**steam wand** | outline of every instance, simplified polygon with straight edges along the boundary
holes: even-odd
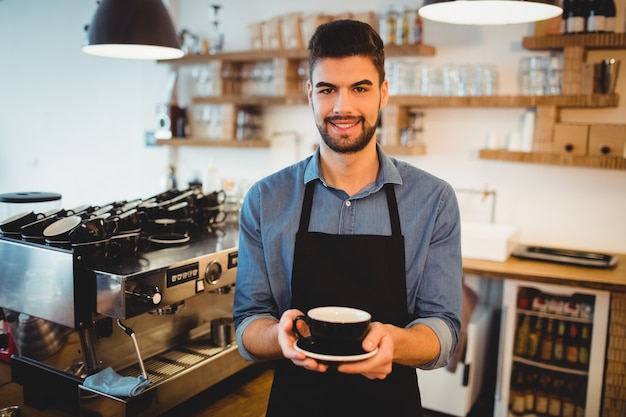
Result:
[[[120,319],[117,319],[117,324],[124,332],[130,336],[136,353],[141,370],[142,375],[145,380],[149,379],[148,378],[147,374],[141,355],[134,331],[129,327],[125,326]]]

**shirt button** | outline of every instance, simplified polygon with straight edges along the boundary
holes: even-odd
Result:
[[[349,201],[346,201],[345,205],[348,207],[352,206],[351,205],[351,201],[347,200]]]

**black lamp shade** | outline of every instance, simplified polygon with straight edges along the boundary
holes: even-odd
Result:
[[[87,29],[87,37],[82,50],[86,53],[101,56],[136,59],[172,59],[179,58],[184,55],[180,46],[180,42],[168,11],[161,0],[102,0],[96,11],[92,20]]]

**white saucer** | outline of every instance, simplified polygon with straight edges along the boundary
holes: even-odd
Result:
[[[167,245],[173,245],[178,244],[185,243],[190,241],[190,236],[181,234],[171,233],[173,234],[161,234],[149,236],[148,240],[153,243]]]
[[[297,345],[297,339],[294,344],[294,348],[298,351],[303,353],[309,357],[319,360],[334,362],[351,362],[363,360],[371,357],[377,353],[378,349],[377,348],[370,352],[366,352],[362,354],[348,355],[341,356],[339,355],[332,355],[322,354],[314,352],[309,351]]]

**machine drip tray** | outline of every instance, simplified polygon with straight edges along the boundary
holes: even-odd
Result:
[[[198,340],[185,343],[148,359],[144,363],[149,379],[153,380],[153,385],[145,391],[134,397],[117,397],[97,392],[82,385],[83,379],[40,362],[20,355],[13,355],[11,362],[11,370],[13,381],[23,386],[25,403],[38,409],[57,407],[78,416],[109,415],[123,415],[129,417],[152,417],[168,410],[215,384],[250,365],[238,354],[236,343],[223,347],[217,347],[208,340]],[[121,376],[141,376],[141,369],[138,363],[118,371]]]
[[[182,344],[144,361],[144,366],[149,379],[154,382],[148,389],[133,397],[120,397],[103,394],[80,385],[80,416],[109,415],[117,415],[129,417],[150,417],[161,414],[189,399],[195,395],[250,365],[239,354],[235,342],[225,347],[217,347],[208,340],[197,340]],[[136,377],[142,373],[138,363],[117,371],[122,376]]]
[[[544,261],[561,263],[579,266],[601,268],[611,268],[617,265],[618,261],[617,257],[612,255],[600,253],[557,248],[552,248],[537,246],[518,246],[512,251],[511,255],[519,258]]]
[[[208,341],[202,341],[191,342],[174,348],[164,353],[146,360],[144,364],[148,377],[155,385],[167,379],[173,377],[185,370],[224,351],[225,348],[215,346]],[[139,364],[135,364],[118,372],[121,376],[130,376],[135,377],[142,374]]]

